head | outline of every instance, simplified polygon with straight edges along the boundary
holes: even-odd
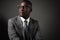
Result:
[[[31,2],[27,0],[24,0],[20,3],[19,1],[18,6],[19,15],[24,18],[27,19],[29,17],[32,10],[32,3]]]

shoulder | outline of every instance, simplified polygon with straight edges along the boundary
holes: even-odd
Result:
[[[17,16],[13,17],[9,19],[8,18],[8,22],[12,22],[17,19]]]
[[[38,23],[38,20],[31,18],[31,21],[34,23]]]

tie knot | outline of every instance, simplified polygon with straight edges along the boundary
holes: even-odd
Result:
[[[27,23],[27,20],[23,21],[26,23]]]

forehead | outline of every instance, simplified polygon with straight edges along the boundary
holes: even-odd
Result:
[[[26,6],[27,4],[25,2],[21,2],[20,6]]]
[[[21,2],[20,6],[32,6],[30,5],[26,2]]]

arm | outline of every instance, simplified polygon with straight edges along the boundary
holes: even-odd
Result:
[[[10,18],[10,20],[8,20],[8,35],[10,40],[20,40],[16,33],[16,32],[13,26],[14,26],[13,22]]]
[[[42,38],[41,34],[40,27],[37,21],[37,32],[35,38],[35,40],[42,40]]]

